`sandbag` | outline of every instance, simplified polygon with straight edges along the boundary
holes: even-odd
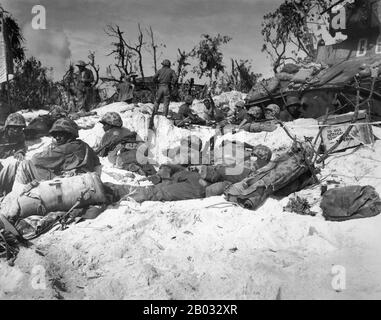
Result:
[[[279,72],[281,73],[276,74],[276,78],[280,80],[281,81],[291,81],[293,78],[293,74],[283,72]]]
[[[280,84],[280,80],[278,78],[274,77],[270,79],[256,84],[249,93],[246,98],[246,101],[251,102],[249,101],[254,101],[263,97],[265,97],[269,95],[269,93],[273,93],[278,88]]]
[[[235,202],[248,209],[255,210],[261,206],[269,196],[277,193],[281,193],[286,196],[301,189],[310,183],[311,179],[311,173],[309,168],[306,164],[304,159],[305,155],[301,152],[295,153],[291,152],[283,155],[256,172],[257,173],[242,181],[227,188],[225,192],[225,196],[228,201]]]
[[[77,208],[82,208],[91,205],[103,204],[106,203],[106,198],[103,185],[98,174],[94,173],[89,173],[85,174],[66,178],[58,178],[53,180],[41,182],[30,190],[21,195],[17,199],[20,211],[20,218],[22,219],[32,215],[45,216],[47,213],[61,211],[65,212],[72,208],[75,203],[82,197],[83,198],[79,207]]]
[[[324,194],[320,205],[323,211],[323,215],[327,220],[334,221],[344,221],[354,219],[373,217],[381,213],[381,199],[373,186],[348,186],[348,187],[338,188],[329,190]]]
[[[313,70],[315,69],[306,69],[302,68],[304,69],[300,69],[298,73],[292,78],[292,81],[296,83],[304,83],[311,79],[315,71]]]
[[[281,71],[281,73],[294,74],[296,74],[300,69],[300,67],[294,64],[290,63],[289,64],[285,64]]]

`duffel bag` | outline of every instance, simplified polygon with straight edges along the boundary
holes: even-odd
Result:
[[[225,192],[225,196],[228,201],[237,203],[244,207],[252,210],[256,210],[264,203],[268,196],[283,190],[289,190],[289,194],[290,194],[299,190],[306,185],[306,180],[310,181],[309,168],[304,161],[304,157],[302,153],[286,154],[275,160],[268,165],[257,171],[257,173],[242,181],[227,188]],[[299,178],[303,178],[303,181],[299,182]],[[288,185],[292,185],[292,188],[288,189]]]
[[[58,178],[53,180],[41,182],[28,191],[19,196],[17,200],[19,206],[21,219],[34,215],[45,216],[47,213],[60,211],[65,212],[69,210],[80,200],[80,204],[77,208],[83,208],[92,205],[102,204],[106,203],[106,198],[103,185],[98,174],[94,173],[86,173],[86,174],[65,178]]]
[[[364,218],[373,217],[381,213],[381,199],[373,186],[349,186],[347,187],[339,188],[328,190],[323,196],[321,204],[321,207],[323,211],[323,215],[327,220],[334,221],[341,221]]]

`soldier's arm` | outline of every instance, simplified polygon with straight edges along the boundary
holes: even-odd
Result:
[[[175,71],[172,71],[172,76],[171,83],[173,86],[177,84],[178,79],[176,74]]]
[[[159,78],[160,73],[160,69],[159,71],[157,71],[153,78],[153,82],[157,83]]]

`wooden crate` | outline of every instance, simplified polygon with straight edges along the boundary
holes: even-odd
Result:
[[[346,149],[356,147],[363,144],[371,144],[374,142],[374,138],[371,125],[367,124],[369,121],[369,116],[365,110],[360,110],[356,124],[352,129],[350,133],[346,139],[336,148],[334,152],[342,151]],[[324,150],[329,150],[345,132],[350,125],[354,115],[354,111],[346,114],[329,116],[325,125],[333,125],[331,126],[324,126],[322,132],[322,142]],[[323,122],[319,120],[319,125],[323,125]],[[357,125],[360,123],[364,123],[364,125]]]

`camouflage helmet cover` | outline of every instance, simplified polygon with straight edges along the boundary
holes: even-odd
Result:
[[[268,105],[265,109],[266,111],[270,111],[274,114],[276,115],[280,114],[280,110],[281,111],[279,106],[275,104],[272,104]]]
[[[258,106],[254,106],[252,107],[248,110],[248,114],[256,115],[258,114],[262,114],[262,108]]]
[[[167,59],[165,59],[164,61],[163,59],[162,65],[165,66],[170,67],[171,66],[171,62]]]
[[[64,132],[72,134],[75,138],[78,138],[79,136],[79,129],[77,124],[72,120],[68,118],[61,118],[54,123],[50,131],[49,132],[51,135],[56,132]]]
[[[100,122],[100,123],[105,124],[116,127],[120,127],[119,128],[123,126],[123,122],[120,115],[116,112],[106,112],[108,113],[104,114]]]
[[[7,128],[9,126],[26,127],[26,123],[25,119],[21,114],[17,113],[11,113],[7,118],[5,124],[5,128]]]
[[[245,106],[245,102],[241,101],[238,101],[235,106],[238,108],[244,108]]]

